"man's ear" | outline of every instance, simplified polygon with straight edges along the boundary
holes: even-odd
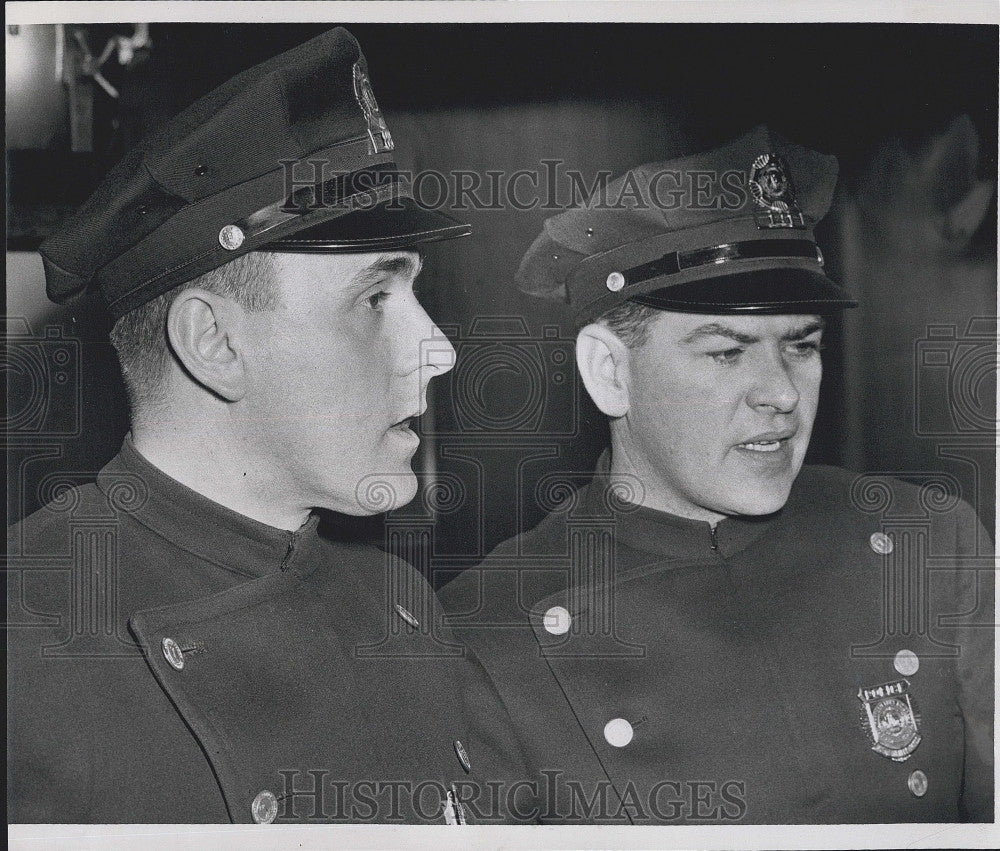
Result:
[[[246,379],[241,337],[243,310],[233,299],[196,287],[183,290],[172,302],[167,318],[167,337],[176,356],[190,376],[196,381],[226,401],[240,401],[246,392]]]
[[[585,386],[596,406],[606,415],[613,418],[621,417],[628,413],[630,407],[629,388],[629,350],[616,334],[603,324],[591,323],[578,332],[576,344],[577,365]]]

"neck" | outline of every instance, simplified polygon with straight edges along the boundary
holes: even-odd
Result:
[[[305,523],[310,513],[310,506],[293,504],[269,475],[271,465],[255,457],[249,446],[234,437],[232,425],[224,415],[219,419],[207,421],[195,416],[176,418],[159,412],[154,416],[137,417],[132,427],[133,444],[143,457],[170,477],[203,496],[231,510],[264,524],[284,530],[295,531]]]
[[[704,508],[689,501],[663,480],[663,476],[652,464],[647,461],[642,453],[622,439],[613,427],[612,431],[610,475],[612,479],[618,476],[628,477],[641,483],[640,496],[640,505],[687,519],[706,522],[714,526],[727,515]]]

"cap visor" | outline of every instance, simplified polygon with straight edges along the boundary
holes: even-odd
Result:
[[[857,302],[822,274],[803,269],[780,268],[740,273],[687,282],[635,296],[630,301],[668,311],[716,314],[756,313],[761,314],[802,313],[823,313],[857,306]]]
[[[418,244],[467,236],[471,233],[471,226],[460,222],[442,213],[424,209],[408,198],[396,198],[391,203],[381,204],[369,209],[355,211],[323,222],[262,246],[260,250],[266,251],[308,253],[359,253],[401,249]]]

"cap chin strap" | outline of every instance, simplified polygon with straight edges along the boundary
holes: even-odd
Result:
[[[371,209],[379,204],[396,199],[411,197],[404,185],[394,163],[390,162],[352,172],[339,174],[321,183],[300,188],[292,196],[260,209],[235,225],[241,229],[245,238],[257,237],[289,221],[320,210],[337,210],[342,215],[352,212]]]
[[[627,269],[617,274],[624,278],[624,287],[659,277],[673,275],[690,269],[712,265],[721,265],[738,260],[768,258],[804,258],[813,260],[822,268],[824,261],[821,251],[813,241],[805,239],[772,239],[768,240],[749,240],[696,249],[671,252],[656,260]]]

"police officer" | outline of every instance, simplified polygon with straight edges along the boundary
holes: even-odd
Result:
[[[51,503],[9,531],[9,587],[32,624],[9,629],[9,816],[12,822],[233,822],[312,821],[447,823],[514,818],[503,795],[477,801],[472,787],[522,776],[507,717],[482,668],[453,641],[430,635],[436,602],[419,572],[383,553],[319,531],[316,507],[359,516],[408,502],[417,490],[410,462],[419,442],[410,425],[424,410],[428,380],[450,368],[454,352],[413,295],[421,243],[467,235],[468,226],[413,204],[393,163],[393,140],[372,92],[365,58],[350,33],[337,28],[234,78],[198,101],[124,157],[92,196],[41,248],[49,296],[59,303],[95,290],[107,305],[130,399],[133,431],[94,484],[54,489]]]
[[[546,820],[651,823],[774,823],[992,820],[993,601],[991,543],[968,505],[931,478],[916,484],[878,475],[863,478],[837,468],[802,466],[817,409],[825,317],[855,303],[827,278],[812,228],[829,209],[837,172],[836,159],[788,143],[761,126],[715,151],[636,168],[609,185],[608,204],[573,209],[548,219],[517,273],[522,291],[565,303],[577,322],[577,365],[587,392],[610,421],[610,442],[589,485],[568,474],[541,481],[538,494],[552,511],[537,527],[514,538],[443,589],[449,621],[484,660],[527,740],[532,763],[548,785]]]

